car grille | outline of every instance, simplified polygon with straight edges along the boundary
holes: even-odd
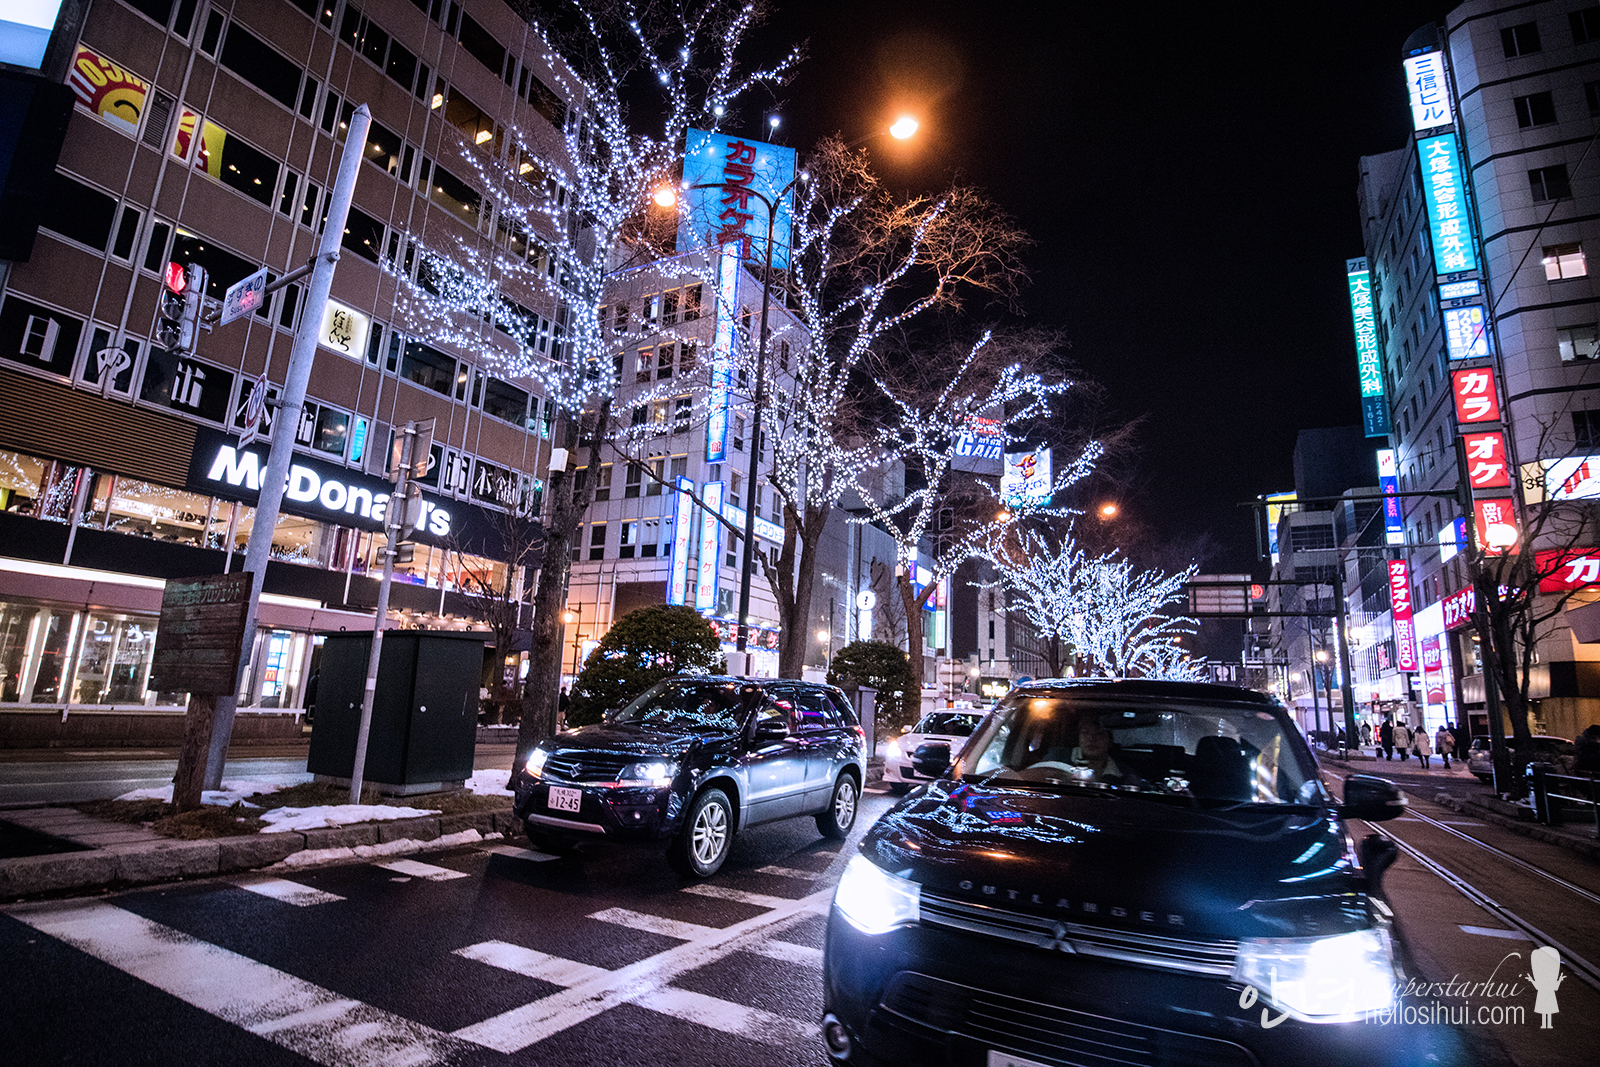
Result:
[[[542,770],[543,777],[575,782],[609,782],[618,780],[622,768],[636,761],[630,757],[580,750],[553,753],[547,757]]]
[[[882,999],[883,1009],[904,1019],[946,1033],[957,1034],[990,1048],[1006,1050],[1046,1064],[1080,1067],[1248,1067],[1258,1062],[1244,1047],[1222,1040],[1182,1033],[965,986],[913,972],[901,972],[891,982]]]
[[[991,937],[1035,945],[1041,948],[1103,958],[1174,971],[1223,976],[1232,975],[1237,951],[1237,941],[1197,941],[1077,924],[941,896],[923,890],[920,904],[921,920],[926,923],[960,929]]]

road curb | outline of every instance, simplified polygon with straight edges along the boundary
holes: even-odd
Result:
[[[1528,822],[1511,818],[1469,801],[1463,801],[1446,793],[1438,793],[1432,801],[1460,814],[1464,814],[1534,839],[1565,847],[1581,854],[1592,860],[1600,860],[1600,841],[1587,841],[1551,829],[1537,822]]]
[[[80,851],[0,859],[0,901],[12,903],[35,898],[130,888],[256,870],[282,864],[299,852],[345,849],[358,856],[361,849],[381,848],[387,856],[428,850],[436,840],[475,830],[481,838],[503,835],[519,828],[508,804],[507,808],[449,815],[417,817],[336,827],[188,841],[173,839],[116,844]]]

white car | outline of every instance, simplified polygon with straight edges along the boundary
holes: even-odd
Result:
[[[883,781],[895,794],[905,794],[913,785],[932,780],[916,773],[912,765],[912,758],[918,746],[927,742],[948,742],[952,756],[959,753],[987,713],[979,711],[948,710],[933,712],[923,716],[909,731],[889,741],[886,749]]]

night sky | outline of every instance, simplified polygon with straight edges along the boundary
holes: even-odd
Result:
[[[956,176],[985,190],[1024,225],[1036,242],[1027,256],[1033,280],[1024,297],[1028,321],[1065,328],[1071,361],[1104,387],[1116,413],[1145,419],[1137,474],[1124,495],[1124,508],[1178,542],[1208,532],[1222,548],[1208,570],[1247,570],[1257,565],[1249,512],[1235,503],[1292,486],[1292,450],[1298,429],[1359,423],[1358,390],[1343,261],[1363,254],[1355,194],[1359,156],[1402,148],[1410,125],[1400,48],[1413,29],[1442,18],[1452,5],[1396,0],[1373,3],[1197,5],[976,3],[947,0],[778,1],[777,16],[759,33],[759,44],[806,40],[809,57],[783,96],[784,142],[801,149],[830,132],[854,138],[887,125],[902,108],[924,122],[913,153],[882,137],[869,143],[881,173],[899,187],[932,190]]]

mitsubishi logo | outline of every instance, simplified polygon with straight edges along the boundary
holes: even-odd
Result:
[[[1067,937],[1067,926],[1059,921],[1052,924],[1051,931],[1049,935],[1041,939],[1040,946],[1048,951],[1053,950],[1075,954],[1075,949]]]

